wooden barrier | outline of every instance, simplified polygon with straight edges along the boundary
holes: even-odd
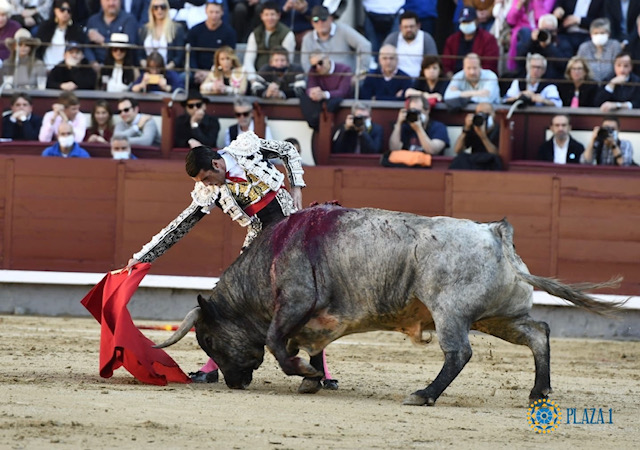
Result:
[[[556,276],[570,282],[607,279],[616,274],[623,274],[626,280],[617,293],[640,295],[640,196],[640,176],[622,176],[611,168],[581,167],[577,173],[535,173],[516,170],[498,173],[458,171],[324,166],[306,168],[305,179],[309,187],[304,190],[304,202],[337,200],[347,207],[377,207],[431,216],[444,215],[482,221],[500,220],[506,216],[515,228],[515,242],[519,253],[534,273],[547,276]],[[185,175],[182,161],[146,159],[117,161],[104,158],[68,159],[0,155],[0,267],[4,269],[103,272],[123,266],[130,256],[189,204],[192,181]],[[153,265],[153,274],[218,276],[237,256],[246,232],[219,211],[215,211]]]

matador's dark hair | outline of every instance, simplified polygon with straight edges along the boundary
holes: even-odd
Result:
[[[188,175],[193,178],[199,174],[201,170],[215,170],[212,165],[212,159],[222,159],[221,155],[215,150],[206,146],[199,146],[190,150],[185,157],[185,168]]]

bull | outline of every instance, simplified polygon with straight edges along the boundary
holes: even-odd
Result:
[[[175,334],[157,347],[166,347],[178,341],[194,326],[200,347],[219,365],[228,388],[245,389],[252,380],[252,373],[262,364],[265,345],[275,357],[285,374],[305,377],[300,387],[301,392],[317,392],[323,373],[321,351],[332,341],[349,334],[377,330],[401,331],[417,343],[423,342],[423,331],[434,329],[444,356],[444,366],[430,385],[409,395],[403,403],[414,405],[433,405],[473,355],[468,336],[470,330],[477,330],[531,349],[535,363],[535,382],[529,400],[546,398],[551,391],[550,370],[549,325],[531,318],[533,286],[592,312],[607,315],[619,309],[623,303],[604,303],[587,294],[587,290],[617,286],[620,278],[602,283],[564,284],[554,279],[531,275],[513,247],[513,227],[506,221],[483,223],[446,217],[427,217],[375,209],[350,209],[332,205],[321,205],[303,210],[263,231],[254,243],[223,273],[209,298],[198,297],[199,306],[189,312]],[[311,356],[308,362],[296,355],[301,348]]]

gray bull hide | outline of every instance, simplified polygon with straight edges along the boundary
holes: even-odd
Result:
[[[222,275],[210,298],[198,297],[199,306],[188,314],[179,330],[160,347],[176,343],[194,324],[199,344],[218,364],[229,387],[243,389],[251,383],[252,373],[262,364],[265,344],[286,374],[304,376],[302,391],[315,392],[323,375],[321,352],[332,341],[349,334],[377,330],[391,330],[406,333],[415,343],[422,342],[423,330],[435,330],[445,358],[441,371],[429,386],[410,395],[404,403],[415,405],[432,405],[460,372],[472,355],[468,334],[471,328],[532,349],[535,362],[535,382],[530,399],[545,398],[551,391],[550,379],[549,328],[546,323],[532,320],[532,285],[595,313],[608,314],[621,306],[602,303],[582,292],[588,289],[615,286],[618,280],[597,284],[566,285],[552,279],[530,275],[525,265],[515,252],[512,240],[513,230],[508,222],[481,223],[446,217],[430,217],[373,209],[348,209],[328,204],[303,210],[265,230]],[[309,362],[296,356],[300,348],[312,356]]]

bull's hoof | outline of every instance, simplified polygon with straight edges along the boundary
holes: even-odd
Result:
[[[298,393],[307,394],[314,394],[318,392],[322,388],[322,384],[320,378],[304,378],[298,389]]]
[[[192,382],[197,383],[217,383],[219,380],[219,374],[217,369],[210,372],[197,371],[189,373],[189,376]]]
[[[414,393],[407,396],[403,402],[403,405],[420,406],[426,405],[427,406],[435,406],[435,400],[431,398],[425,398]]]
[[[338,390],[338,380],[334,379],[326,379],[324,380],[323,381],[323,388],[329,390]]]
[[[548,395],[552,393],[552,390],[553,389],[550,388],[542,390],[542,392],[536,392],[532,391],[529,396],[529,402],[534,402],[538,400],[543,400],[548,398]]]

